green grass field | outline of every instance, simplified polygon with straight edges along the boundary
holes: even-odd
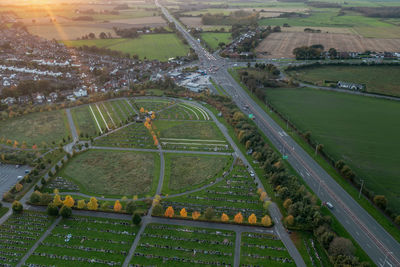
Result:
[[[151,34],[143,35],[138,38],[132,39],[107,39],[85,40],[63,41],[65,45],[73,47],[80,47],[85,45],[90,46],[96,46],[102,48],[106,48],[118,51],[132,55],[138,55],[140,59],[145,59],[165,61],[172,57],[183,56],[188,55],[189,47],[182,42],[175,34],[169,33],[165,34]]]
[[[154,123],[157,132],[160,131],[160,138],[166,138],[189,139],[217,140],[225,140],[222,134],[217,127],[214,122],[188,122],[172,121],[168,121],[156,120]]]
[[[364,178],[366,187],[378,194],[384,194],[388,199],[390,207],[399,213],[399,203],[400,187],[397,181],[400,166],[397,161],[399,157],[400,145],[397,139],[400,133],[400,125],[395,123],[400,115],[400,106],[398,102],[377,99],[346,94],[308,89],[271,89],[267,91],[267,100],[282,113],[289,117],[292,122],[304,131],[311,131],[311,136],[318,142],[324,144],[324,151],[338,159],[343,159],[359,176]]]
[[[66,118],[65,111],[61,110],[62,111],[46,111],[33,113],[10,119],[4,121],[0,121],[0,138],[9,139],[13,141],[16,140],[20,145],[24,142],[26,142],[28,148],[35,144],[40,148],[45,144],[48,146],[54,146],[51,142],[59,143],[70,134],[69,126]]]
[[[207,32],[203,32],[205,33],[201,33],[201,38],[214,50],[218,49],[219,48],[218,44],[221,42],[228,44],[231,42],[231,33],[221,33]]]
[[[92,114],[90,110],[88,105],[83,105],[85,106],[80,106],[76,108],[71,109],[71,112],[78,135],[82,133],[83,134],[87,134],[96,136],[99,131],[99,130]]]
[[[168,153],[165,157],[165,175],[162,193],[169,194],[177,192],[186,191],[202,185],[216,178],[223,173],[224,169],[228,168],[231,160],[225,156],[203,155],[197,155],[189,156],[187,155],[173,154]]]
[[[366,84],[366,90],[369,92],[384,94],[389,95],[400,96],[400,66],[319,66],[321,67],[307,68],[287,72],[296,79],[320,85],[324,85],[324,80],[335,81],[345,81]]]
[[[157,184],[159,172],[159,159],[156,154],[148,153],[140,153],[121,151],[99,150],[90,150],[72,159],[58,175],[71,180],[80,186],[82,193],[93,195],[123,196],[144,195],[153,193]]]

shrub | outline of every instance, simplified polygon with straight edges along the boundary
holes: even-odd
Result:
[[[335,237],[331,243],[329,247],[329,254],[334,257],[337,256],[342,255],[349,256],[353,256],[355,249],[355,248],[350,240],[342,237]]]
[[[23,206],[20,202],[15,200],[12,204],[12,207],[13,213],[21,213],[23,210]]]
[[[141,218],[139,214],[137,213],[135,213],[132,218],[132,221],[134,225],[138,226],[141,222],[142,219]]]
[[[383,210],[385,210],[387,205],[387,200],[385,196],[383,195],[376,195],[373,199],[373,201],[375,204],[376,205]]]
[[[153,207],[153,212],[152,210],[153,215],[160,216],[162,216],[164,212],[164,210],[161,204],[158,204]]]
[[[3,199],[5,202],[13,202],[15,200],[14,195],[10,192],[6,192],[5,194],[4,192]]]
[[[42,194],[38,191],[34,191],[30,197],[30,202],[34,204],[37,203],[39,203],[41,200]]]
[[[213,208],[209,207],[205,210],[205,218],[208,220],[214,219],[212,218],[215,216],[215,212]]]
[[[126,206],[126,212],[130,214],[133,214],[136,210],[137,209],[136,205],[133,201],[129,201]],[[154,211],[154,208],[153,209]]]
[[[52,195],[47,193],[43,193],[41,197],[41,199],[40,203],[44,205],[48,205],[49,203],[53,201],[53,197]]]
[[[47,207],[47,211],[46,209],[48,215],[53,216],[58,216],[59,212],[58,206],[53,203],[49,203]]]
[[[64,218],[68,218],[72,216],[72,209],[70,207],[63,205],[59,212],[59,214]]]

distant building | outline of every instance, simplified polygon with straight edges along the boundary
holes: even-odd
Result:
[[[354,83],[350,82],[339,81],[337,84],[338,87],[341,88],[353,90],[357,91],[361,91],[365,89],[365,85],[361,84]]]

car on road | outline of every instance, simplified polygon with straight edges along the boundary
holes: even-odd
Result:
[[[255,176],[254,172],[252,171],[250,171],[250,176],[254,178]]]
[[[329,209],[333,209],[334,208],[333,204],[329,203],[331,202],[326,202],[325,204]]]

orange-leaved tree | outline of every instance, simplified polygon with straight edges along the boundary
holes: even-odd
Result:
[[[243,221],[243,214],[242,216],[241,212],[237,213],[234,217],[234,221],[237,223],[242,223]]]
[[[114,208],[113,206],[114,211],[118,212],[121,211],[122,207],[122,206],[119,200],[116,200],[114,204]]]
[[[73,198],[69,195],[68,194],[63,202],[64,205],[70,208],[74,206],[75,202]]]
[[[229,221],[229,218],[227,214],[223,213],[221,216],[221,221],[225,222]]]
[[[262,219],[261,222],[264,226],[268,227],[272,225],[272,223],[271,219],[269,215],[265,215]]]
[[[248,222],[251,224],[255,224],[257,221],[256,215],[253,213],[248,217]]]
[[[173,210],[172,206],[169,206],[166,210],[164,215],[166,216],[164,217],[168,217],[172,218],[174,215],[174,208]]]
[[[185,208],[182,208],[180,212],[180,216],[186,218],[187,216],[187,212]]]
[[[201,216],[200,212],[196,211],[195,210],[192,214],[192,218],[195,220],[196,220]]]

